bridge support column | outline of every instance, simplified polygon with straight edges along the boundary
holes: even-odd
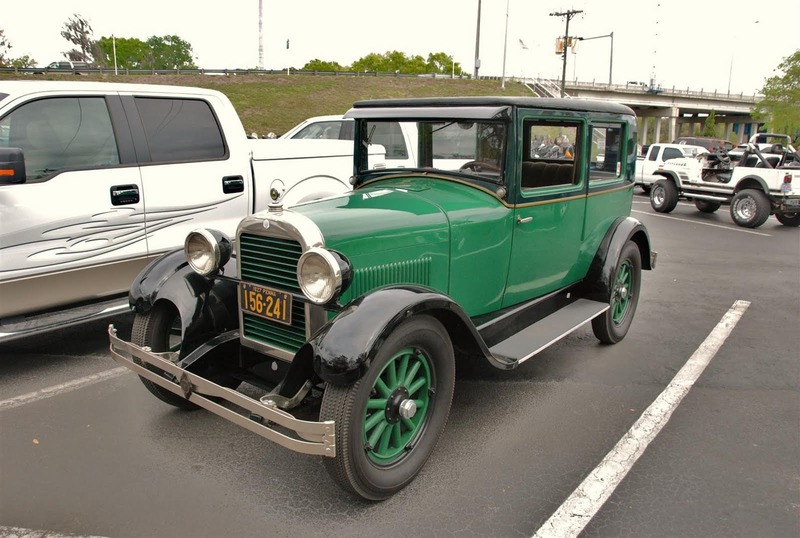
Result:
[[[670,107],[669,126],[669,142],[671,142],[677,138],[677,125],[678,119],[680,112],[678,107]]]
[[[647,133],[649,128],[649,124],[650,118],[648,117],[642,117],[642,129],[640,135],[640,145],[647,145]]]
[[[756,122],[750,124],[750,136],[752,137],[754,135],[758,133],[758,123]]]
[[[659,144],[661,136],[661,132],[662,118],[658,117],[656,120],[655,137],[654,142]]]

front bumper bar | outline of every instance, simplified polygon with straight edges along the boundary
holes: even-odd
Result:
[[[111,354],[114,360],[161,387],[187,399],[193,403],[288,449],[305,454],[335,457],[335,444],[334,421],[317,422],[300,420],[267,400],[263,403],[234,390],[223,387],[179,367],[169,359],[174,353],[153,353],[150,349],[121,340],[113,324],[108,327]],[[178,381],[173,381],[146,368],[145,365],[149,365],[174,377]],[[294,433],[296,438],[277,430],[276,425]],[[234,410],[214,400],[223,400],[231,405]]]

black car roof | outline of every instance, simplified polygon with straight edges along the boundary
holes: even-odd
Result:
[[[353,118],[360,117],[376,116],[375,111],[368,113],[372,109],[407,109],[411,108],[420,109],[468,108],[474,107],[483,108],[486,113],[493,109],[497,111],[509,107],[528,108],[582,112],[593,112],[635,116],[635,112],[629,107],[615,102],[597,100],[566,98],[513,97],[505,96],[471,96],[469,97],[439,97],[367,100],[355,102],[352,109],[344,116]],[[397,115],[408,115],[408,111],[402,112],[398,110]],[[438,110],[439,114],[433,111],[435,115],[441,115],[442,110]]]

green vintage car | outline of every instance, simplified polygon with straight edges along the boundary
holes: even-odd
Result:
[[[636,311],[643,269],[652,269],[656,261],[645,226],[630,216],[636,158],[636,125],[633,110],[617,104],[570,99],[480,97],[358,101],[345,117],[355,120],[353,192],[283,208],[281,181],[272,183],[270,208],[242,220],[234,239],[208,228],[190,233],[183,251],[168,254],[144,270],[133,284],[129,298],[136,315],[130,343],[109,329],[113,357],[138,373],[153,395],[181,409],[203,407],[291,450],[323,456],[331,476],[344,490],[369,500],[385,499],[411,482],[433,451],[448,418],[457,368],[496,368],[510,371],[588,321],[599,341],[612,345],[626,336]],[[376,129],[385,144],[393,144],[387,123],[412,133],[416,144],[405,149],[415,168],[388,168],[368,153]]]

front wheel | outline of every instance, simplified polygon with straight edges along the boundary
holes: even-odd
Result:
[[[154,352],[179,351],[182,343],[181,336],[181,318],[173,305],[168,303],[157,303],[147,314],[136,314],[133,322],[131,339],[132,343],[142,347],[147,346]],[[159,399],[168,404],[184,410],[194,410],[200,408],[188,400],[173,393],[145,378],[140,376],[141,381],[150,392]],[[146,364],[148,369],[174,381],[170,375]]]
[[[737,225],[748,228],[757,228],[766,222],[770,215],[771,208],[770,203],[766,196],[762,191],[754,189],[743,189],[735,195],[731,203],[730,212],[732,219]]]
[[[335,420],[336,457],[324,459],[326,468],[336,483],[346,491],[369,500],[386,499],[409,484],[419,472],[433,451],[447,421],[454,391],[455,368],[453,347],[447,332],[441,323],[433,317],[423,315],[408,319],[392,332],[378,352],[364,377],[349,386],[326,385],[320,412],[320,420]]]
[[[779,222],[784,225],[794,227],[800,226],[800,213],[788,214],[777,213],[776,217]]]
[[[592,328],[595,335],[600,341],[606,344],[614,344],[622,340],[626,335],[632,322],[638,302],[641,279],[641,254],[637,245],[633,241],[628,241],[622,250],[613,275],[610,302],[610,308],[592,320]]]
[[[720,202],[696,199],[694,202],[697,209],[704,213],[713,213],[719,209],[721,205]]]
[[[650,193],[650,197],[651,207],[656,211],[662,213],[670,213],[677,205],[679,199],[679,195],[677,187],[674,182],[665,179],[661,179],[653,183]]]

